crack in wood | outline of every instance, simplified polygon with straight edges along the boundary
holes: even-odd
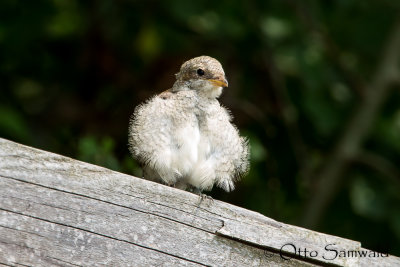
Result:
[[[82,228],[70,225],[57,222],[38,217],[25,214],[6,209],[0,208],[0,210],[1,210],[23,216],[42,221],[49,223],[51,223],[69,228],[75,229],[95,235],[114,240],[119,242],[123,242],[126,243],[146,249],[158,252],[159,253],[180,259],[186,261],[198,264],[204,266],[211,266],[206,264],[189,259],[176,255],[171,254],[164,251],[149,247],[129,241],[117,238],[103,234],[92,231]],[[21,231],[18,229],[13,229],[19,231]]]
[[[77,193],[56,188],[43,185],[12,177],[8,177],[3,175],[0,175],[0,177],[17,181],[45,188],[52,190],[81,197],[113,205],[120,207],[125,208],[146,214],[152,215],[178,223],[191,227],[211,233],[216,233],[213,231],[208,231],[205,229],[198,227],[195,226],[191,224],[187,223],[168,217],[162,215],[162,214],[139,209],[138,208],[134,208],[130,206],[122,205],[108,201],[107,201],[100,199]],[[194,215],[185,211],[157,203],[152,202],[148,201],[150,203],[163,206],[177,210],[183,212],[187,214]],[[53,206],[50,204],[45,204],[51,207],[62,208],[58,206]],[[204,218],[199,216],[199,218],[204,219],[209,221],[213,221],[212,220]],[[223,224],[223,220],[218,220],[220,221],[222,225]],[[43,204],[41,203],[36,203],[39,204]]]

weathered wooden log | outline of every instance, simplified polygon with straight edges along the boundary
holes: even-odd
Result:
[[[400,258],[363,249],[358,242],[313,231],[275,221],[260,214],[216,200],[201,200],[198,196],[188,192],[162,185],[55,154],[22,145],[0,138],[0,263],[9,266],[51,266],[55,265],[68,266],[322,266],[400,266]]]

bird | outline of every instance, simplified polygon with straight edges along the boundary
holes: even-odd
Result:
[[[210,191],[215,185],[230,193],[235,187],[235,183],[248,172],[250,150],[248,138],[240,136],[238,129],[232,122],[232,114],[217,101],[224,87],[228,87],[228,82],[221,63],[214,58],[207,56],[199,56],[184,62],[176,75],[176,80],[171,88],[152,97],[136,107],[130,119],[128,135],[129,150],[133,156],[141,165],[143,172],[143,178],[202,195],[202,191]]]

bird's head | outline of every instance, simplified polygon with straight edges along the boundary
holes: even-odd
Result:
[[[196,90],[200,94],[210,98],[215,98],[220,96],[222,92],[222,87],[228,87],[228,82],[225,76],[222,66],[219,61],[211,57],[207,56],[201,56],[189,60],[182,64],[179,73],[176,74],[176,81],[173,87],[173,91],[190,90]]]

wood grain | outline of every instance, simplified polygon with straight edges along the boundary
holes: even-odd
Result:
[[[400,259],[392,256],[371,259],[356,257],[333,257],[334,253],[324,249],[327,245],[338,250],[357,251],[362,249],[359,242],[345,239],[281,223],[257,213],[216,200],[205,200],[201,202],[197,195],[127,175],[58,155],[21,145],[4,139],[0,139],[0,263],[9,266],[215,266],[368,266],[370,262],[383,266],[400,265]],[[294,247],[308,250],[315,254],[305,256],[294,252]]]

